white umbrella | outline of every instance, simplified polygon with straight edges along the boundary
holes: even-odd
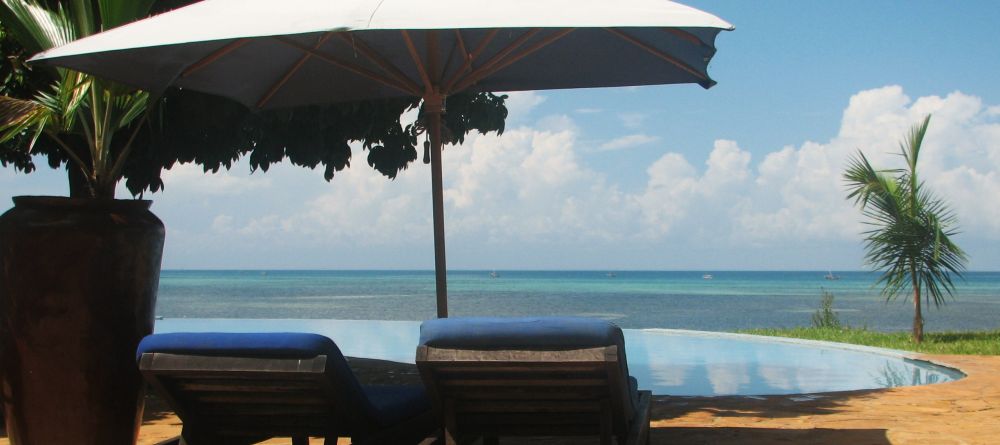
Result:
[[[263,109],[401,96],[422,97],[428,120],[431,151],[438,317],[448,316],[440,148],[440,117],[449,94],[470,91],[508,91],[692,83],[708,88],[714,83],[706,73],[718,32],[734,27],[709,13],[664,0],[230,0],[208,0],[101,33],[37,54],[32,60],[93,74],[156,93],[173,86],[229,97],[252,108]]]

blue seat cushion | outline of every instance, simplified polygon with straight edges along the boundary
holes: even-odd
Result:
[[[402,421],[416,416],[431,409],[430,403],[423,386],[417,385],[368,385],[361,387],[375,411],[375,416],[381,425],[390,426]]]
[[[629,398],[631,402],[633,410],[638,410],[639,406],[638,383],[636,378],[630,376],[628,379],[628,392]]]
[[[142,340],[137,349],[137,359],[144,353],[180,353],[193,355],[273,358],[310,358],[336,351],[336,355],[340,355],[340,351],[331,339],[321,335],[306,333],[192,333],[186,332],[149,335]]]
[[[332,340],[322,335],[306,333],[188,333],[153,334],[144,338],[137,349],[137,360],[145,353],[165,353],[217,357],[277,358],[312,358],[322,355],[326,356],[326,372],[343,404],[365,414],[367,418],[383,426],[388,426],[430,409],[430,405],[423,388],[399,385],[391,386],[363,386],[359,384],[342,353]]]
[[[623,349],[624,343],[621,329],[612,323],[598,319],[578,317],[457,317],[430,320],[423,322],[420,329],[420,344],[433,347],[460,349],[547,349],[598,347],[616,345]]]

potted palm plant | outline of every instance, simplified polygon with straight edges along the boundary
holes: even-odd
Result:
[[[70,179],[70,197],[21,196],[14,198],[14,207],[0,217],[0,362],[7,433],[14,444],[88,443],[93,444],[133,444],[142,411],[142,384],[134,363],[134,349],[141,338],[151,332],[164,235],[163,223],[149,211],[150,201],[114,199],[115,189],[148,105],[149,95],[69,70],[50,70],[26,74],[43,85],[32,98],[0,96],[0,142],[21,151],[18,161],[30,163],[30,153],[48,153],[51,164],[66,161]],[[1,0],[0,13],[4,29],[29,54],[147,15],[153,0],[45,2],[38,0]]]

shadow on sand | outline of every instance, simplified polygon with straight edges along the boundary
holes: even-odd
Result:
[[[747,445],[770,444],[862,444],[875,445],[890,444],[885,429],[791,429],[728,427],[665,427],[651,429],[650,444],[675,444],[698,445],[734,444]]]
[[[654,396],[652,421],[675,419],[686,415],[702,413],[714,417],[757,417],[770,419],[820,415],[837,413],[846,400],[865,398],[877,393],[881,390],[860,390],[829,393],[764,396],[679,397],[675,396]]]
[[[651,443],[718,444],[775,444],[786,443],[831,444],[890,444],[886,429],[839,429],[817,428],[768,428],[703,426],[705,427],[673,426],[663,423],[685,416],[704,417],[702,424],[711,425],[714,419],[727,418],[746,419],[746,423],[751,423],[753,418],[770,419],[791,419],[825,415],[837,413],[846,401],[869,397],[881,390],[862,390],[830,393],[750,397],[682,397],[656,396],[653,403],[652,422],[660,425],[651,429]]]

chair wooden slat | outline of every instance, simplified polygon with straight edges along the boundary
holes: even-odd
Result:
[[[423,345],[418,347],[416,363],[434,404],[436,412],[443,423],[446,444],[459,443],[472,436],[599,435],[603,443],[610,443],[615,437],[619,442],[638,445],[648,439],[649,413],[635,413],[617,346],[554,350],[469,350],[438,348]],[[648,411],[648,404],[637,408]],[[645,428],[635,424],[645,422]]]

